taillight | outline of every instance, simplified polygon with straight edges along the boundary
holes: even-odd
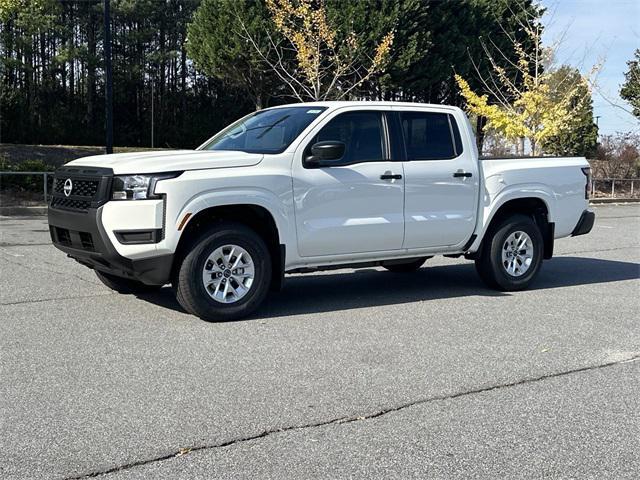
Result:
[[[583,173],[586,177],[585,192],[585,199],[590,199],[591,187],[591,168],[589,167],[583,167],[581,169]]]

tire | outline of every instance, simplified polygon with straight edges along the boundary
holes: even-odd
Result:
[[[96,270],[95,272],[99,280],[109,288],[117,292],[124,294],[137,294],[148,293],[159,290],[163,286],[148,285],[135,280],[117,276],[108,273],[102,272]]]
[[[516,291],[526,289],[538,273],[542,262],[544,246],[544,241],[539,229],[531,217],[524,215],[518,214],[506,218],[488,232],[483,242],[479,258],[475,260],[476,269],[482,279],[489,287],[504,291]],[[518,250],[516,244],[526,240],[525,246],[530,245],[529,247]],[[528,240],[522,234],[528,235]]]
[[[420,257],[422,258],[411,259],[407,261],[401,263],[397,263],[383,264],[383,267],[389,271],[396,273],[405,273],[417,271],[426,261],[429,257]]]
[[[246,317],[259,307],[267,295],[271,280],[272,263],[268,248],[262,238],[252,230],[241,224],[225,222],[202,234],[194,243],[192,248],[179,265],[174,283],[177,300],[186,311],[210,322],[229,321]],[[234,259],[238,261],[236,269],[227,268],[236,264]],[[205,280],[210,285],[205,287]]]

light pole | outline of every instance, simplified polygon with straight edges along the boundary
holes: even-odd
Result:
[[[104,0],[104,49],[105,71],[105,106],[106,140],[106,153],[109,154],[113,153],[113,109],[112,86],[111,30],[110,21],[110,0]]]
[[[155,77],[152,73],[151,80],[151,148],[154,148],[154,91]]]

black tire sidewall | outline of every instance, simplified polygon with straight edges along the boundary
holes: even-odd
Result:
[[[538,227],[531,218],[522,215],[518,215],[511,218],[501,224],[497,229],[492,236],[490,246],[487,253],[492,276],[495,283],[500,289],[512,291],[525,289],[533,280],[538,273],[542,262],[544,248],[543,243],[543,238]],[[517,277],[509,275],[505,270],[502,264],[502,248],[507,238],[516,231],[522,231],[528,234],[533,244],[533,261],[529,269],[524,275]]]
[[[208,321],[227,321],[247,316],[257,308],[265,298],[268,291],[271,278],[271,260],[268,249],[262,239],[250,229],[242,225],[223,224],[204,235],[196,242],[193,249],[184,259],[178,274],[178,299],[186,310]],[[216,301],[208,294],[202,281],[202,271],[209,256],[215,249],[228,244],[236,245],[245,249],[253,260],[255,271],[254,281],[248,293],[236,303],[226,304]]]

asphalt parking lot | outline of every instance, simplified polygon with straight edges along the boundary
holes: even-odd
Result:
[[[376,269],[290,276],[283,292],[272,296],[265,307],[249,320],[219,324],[206,323],[181,311],[168,290],[141,297],[113,294],[89,271],[50,246],[45,217],[0,217],[0,478],[7,478],[239,478],[638,478],[640,463],[640,206],[601,206],[592,234],[556,242],[556,258],[547,261],[532,290],[510,294],[489,291],[481,284],[470,262],[434,257],[416,274],[396,274]]]

